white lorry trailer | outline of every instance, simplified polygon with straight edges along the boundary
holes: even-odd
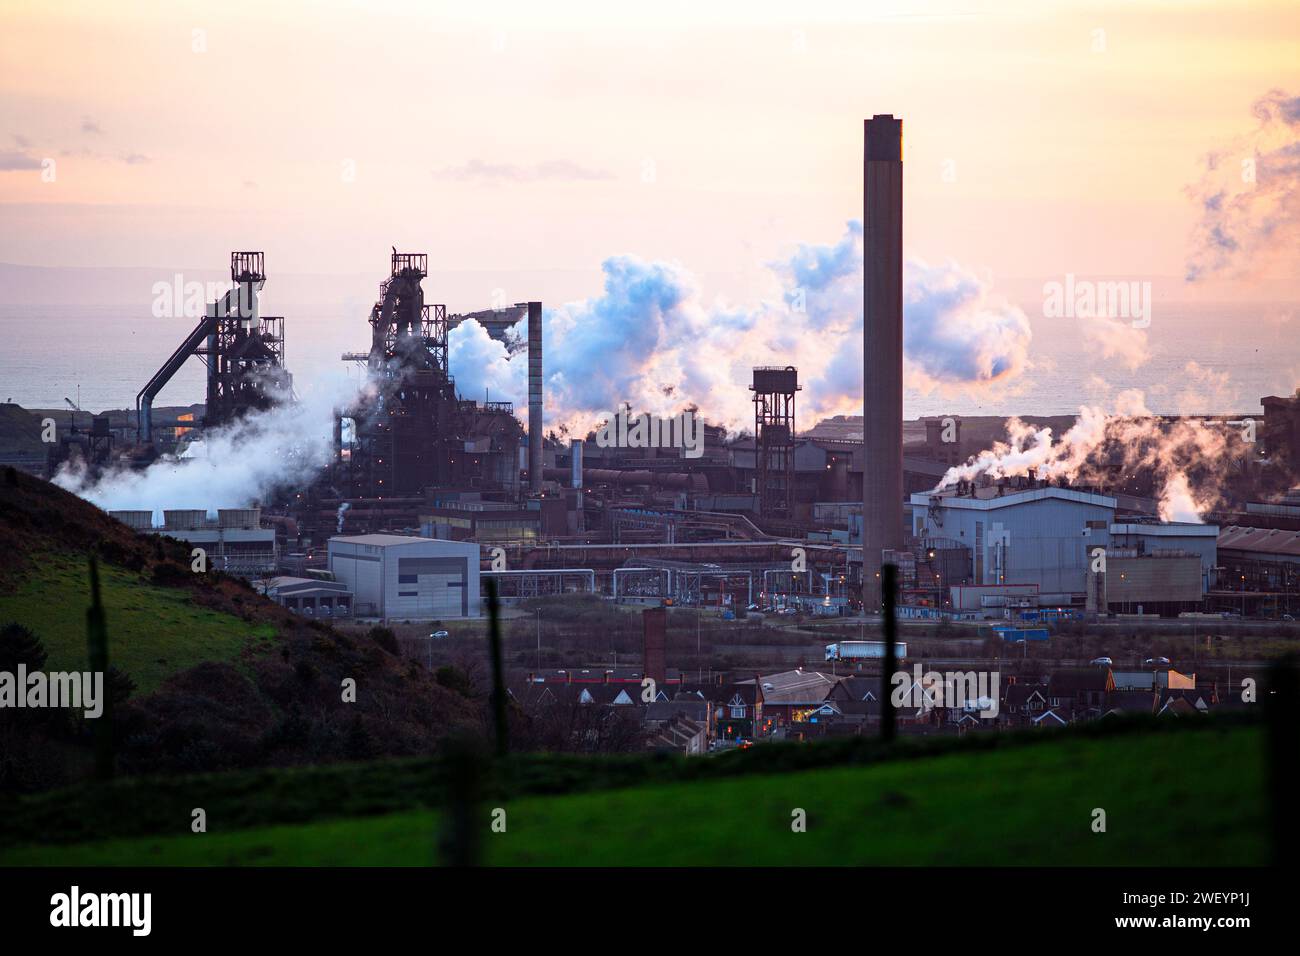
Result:
[[[833,661],[884,660],[886,645],[884,641],[847,641],[825,645],[825,660]],[[895,653],[896,661],[901,661],[906,658],[907,648],[905,642],[895,642]]]

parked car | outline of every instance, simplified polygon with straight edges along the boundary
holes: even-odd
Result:
[[[1149,658],[1144,661],[1144,665],[1151,666],[1149,665],[1166,666],[1172,662],[1167,657],[1159,656],[1160,657]]]
[[[440,630],[433,632],[429,635],[431,639],[441,639],[449,637],[449,632],[445,630]]]
[[[1113,660],[1107,656],[1103,656],[1093,659],[1090,663],[1091,665],[1102,666],[1113,666]]]

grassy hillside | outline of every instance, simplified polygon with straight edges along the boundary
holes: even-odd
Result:
[[[167,677],[206,661],[235,661],[242,652],[264,652],[272,647],[277,628],[269,623],[257,623],[193,603],[189,591],[142,582],[138,574],[110,565],[101,569],[101,594],[113,636],[112,663],[133,677],[138,695],[155,691]],[[86,666],[86,609],[89,604],[89,579],[86,559],[65,553],[44,554],[29,567],[12,591],[0,594],[0,623],[18,622],[39,635],[49,655],[47,665],[50,670],[83,670]]]
[[[748,774],[557,796],[525,795],[488,800],[481,808],[485,862],[494,865],[987,865],[1251,865],[1267,863],[1268,846],[1261,727],[1241,724],[1168,733],[1070,734],[1013,747],[967,747],[929,757],[859,766],[835,766],[776,774]],[[223,825],[222,813],[209,811],[209,833],[191,834],[188,814],[177,814],[171,835],[52,846],[16,846],[0,850],[0,865],[427,865],[435,862],[440,813],[428,808],[368,817],[242,828]],[[507,810],[506,833],[489,832],[490,812],[497,805]],[[792,810],[806,811],[807,832],[792,832]],[[1106,833],[1092,831],[1095,808],[1106,811]]]
[[[480,703],[437,683],[423,668],[403,658],[390,639],[381,644],[368,633],[342,635],[321,622],[305,621],[254,592],[246,582],[217,572],[192,573],[189,546],[169,538],[138,534],[86,501],[12,468],[0,469],[0,628],[20,624],[38,638],[47,670],[84,669],[86,658],[85,614],[89,604],[89,561],[98,560],[107,627],[109,661],[135,684],[130,698],[114,710],[113,731],[119,773],[186,773],[431,753],[449,728],[480,722]],[[42,723],[33,712],[0,714],[0,794],[45,790],[73,783],[86,773],[85,749],[90,737],[80,717]],[[355,699],[343,699],[344,681],[355,682]]]

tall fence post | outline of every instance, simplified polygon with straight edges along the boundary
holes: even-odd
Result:
[[[492,695],[492,709],[495,728],[496,750],[498,757],[505,757],[508,751],[508,736],[506,696],[503,667],[500,626],[500,611],[496,579],[487,580],[487,599],[489,615],[489,637],[493,680]]]
[[[88,666],[92,677],[96,674],[102,675],[104,700],[100,716],[94,720],[93,738],[94,744],[94,774],[98,780],[110,780],[114,774],[113,734],[111,689],[108,679],[108,655],[106,618],[101,598],[97,559],[92,555],[89,561],[91,604],[87,611]]]
[[[1300,824],[1296,817],[1294,803],[1300,758],[1300,728],[1297,724],[1295,707],[1300,703],[1300,659],[1293,655],[1287,655],[1272,665],[1264,700],[1268,742],[1268,775],[1273,831],[1273,863],[1278,866],[1292,866],[1300,849]]]
[[[896,653],[897,624],[896,617],[897,565],[885,562],[881,569],[882,611],[882,625],[884,645],[881,686],[881,739],[886,742],[893,741],[895,734],[895,715],[892,693],[892,679],[897,668]]]

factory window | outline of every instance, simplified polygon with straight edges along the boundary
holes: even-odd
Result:
[[[399,574],[398,579],[398,584],[418,584],[418,575],[412,574]]]
[[[418,597],[418,591],[399,591],[398,594],[399,597]]]

